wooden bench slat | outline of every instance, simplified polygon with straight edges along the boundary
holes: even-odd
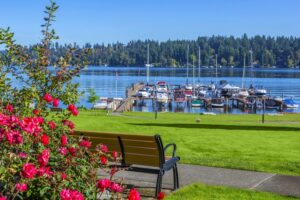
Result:
[[[124,149],[126,153],[140,154],[144,155],[155,156],[159,156],[159,152],[157,148],[150,148],[142,147],[128,146],[124,146]]]
[[[88,131],[75,131],[74,134],[77,135],[81,135],[81,134],[92,137],[112,138],[117,138],[118,136],[125,139],[132,140],[152,141],[156,141],[155,140],[154,136],[137,135],[127,134],[126,134],[108,133]]]
[[[127,154],[129,153],[125,154],[125,163],[130,165],[131,164],[141,165],[145,165],[149,166],[158,167],[160,166],[159,159],[157,156],[150,156],[135,154]]]
[[[127,147],[125,146],[130,147],[128,146],[135,147],[140,147],[153,148],[157,148],[157,144],[153,141],[140,141],[126,140],[122,140],[124,147]]]

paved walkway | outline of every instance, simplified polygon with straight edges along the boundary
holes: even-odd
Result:
[[[209,167],[199,166],[194,165],[180,164],[179,167],[180,185],[181,187],[187,185],[199,182],[210,185],[220,185],[262,191],[277,193],[277,194],[298,197],[300,197],[300,177],[280,175],[274,174],[240,170],[229,169]],[[148,187],[154,187],[156,182],[156,176],[154,175],[134,172],[122,172],[121,176],[125,178],[126,182],[135,186],[136,187]],[[171,171],[164,175],[163,182],[163,188],[172,188],[173,181],[172,180],[172,175]]]

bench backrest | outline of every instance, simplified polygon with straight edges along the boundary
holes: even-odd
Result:
[[[110,151],[116,150],[122,154],[122,165],[143,165],[157,167],[162,167],[165,161],[163,146],[161,138],[159,135],[150,136],[138,135],[123,134],[113,133],[93,132],[87,131],[75,131],[75,135],[88,137],[92,143],[92,149],[95,149],[96,146],[101,143],[106,145]]]

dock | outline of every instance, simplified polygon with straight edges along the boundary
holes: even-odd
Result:
[[[135,98],[134,95],[135,97],[136,92],[144,87],[146,85],[143,83],[134,83],[136,84],[132,84],[130,88],[129,86],[126,90],[126,97],[114,111],[114,112],[118,113],[127,111],[131,111],[132,109]]]

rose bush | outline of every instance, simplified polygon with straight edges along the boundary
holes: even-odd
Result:
[[[84,62],[89,50],[79,52],[71,46],[65,56],[57,60],[51,60],[51,49],[52,41],[58,38],[55,31],[51,29],[52,22],[55,21],[55,12],[58,8],[55,2],[51,1],[51,5],[46,7],[45,23],[42,27],[43,39],[34,49],[34,53],[28,53],[26,48],[14,43],[14,34],[8,29],[0,29],[0,46],[6,49],[0,52],[0,169],[0,200],[23,199],[59,199],[66,200],[99,199],[108,193],[112,199],[120,199],[124,198],[125,185],[119,180],[114,178],[119,169],[110,164],[117,164],[120,160],[119,153],[109,148],[104,144],[100,144],[96,147],[96,151],[91,151],[92,142],[88,138],[78,137],[73,135],[75,124],[69,120],[70,116],[77,116],[79,112],[76,106],[79,97],[78,84],[72,81],[79,73],[86,63]],[[134,190],[129,193],[128,199],[140,199],[138,192]],[[63,107],[62,112],[52,113],[51,109],[59,106]],[[22,87],[13,86],[12,80],[17,81]]]

